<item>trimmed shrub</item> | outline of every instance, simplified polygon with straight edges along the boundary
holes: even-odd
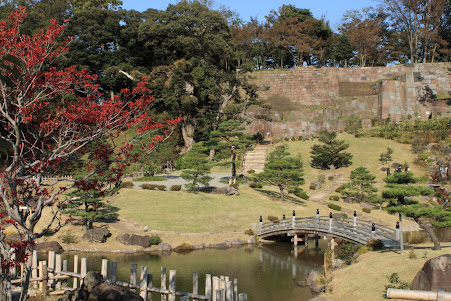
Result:
[[[133,188],[134,186],[134,184],[132,182],[128,181],[124,182],[123,181],[120,185],[120,188]]]
[[[165,185],[151,184],[143,184],[139,186],[143,189],[150,190],[158,190],[163,191],[167,188],[166,187]]]
[[[329,197],[329,200],[338,201],[339,201],[339,196],[335,195],[333,195]]]
[[[369,213],[367,214],[371,213],[371,209],[367,208],[364,208],[361,210],[365,213]]]
[[[255,172],[255,170],[251,169],[247,171],[247,173],[252,174],[256,173]]]
[[[157,245],[162,242],[161,238],[157,235],[151,235],[150,238],[150,244],[153,245]]]
[[[255,235],[254,231],[251,229],[247,229],[244,233],[249,236],[251,236]]]
[[[182,187],[182,185],[172,185],[170,188],[171,191],[180,191]]]
[[[341,214],[343,218],[347,218],[349,216],[345,213],[341,213]]]
[[[275,216],[269,215],[267,218],[268,220],[273,222],[277,222],[279,218]]]
[[[341,211],[341,206],[331,203],[329,203],[328,206],[330,209],[338,211]]]
[[[259,182],[250,182],[249,185],[250,188],[255,188],[253,189],[258,188],[262,188],[263,186],[263,184]]]
[[[376,239],[372,238],[367,242],[366,246],[373,250],[379,250],[383,248],[384,246],[384,244],[380,239]]]
[[[335,192],[339,193],[344,190],[345,186],[345,184],[343,184],[341,185],[335,189]]]

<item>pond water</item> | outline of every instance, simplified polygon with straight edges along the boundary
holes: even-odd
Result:
[[[173,252],[169,255],[163,255],[147,253],[125,254],[106,253],[102,254],[96,253],[64,252],[62,258],[68,260],[70,272],[73,266],[73,254],[88,258],[88,270],[100,271],[102,259],[117,262],[117,276],[118,280],[129,282],[130,276],[130,264],[136,263],[140,272],[140,266],[148,266],[148,272],[153,274],[153,286],[160,286],[160,268],[165,266],[168,270],[177,270],[176,283],[177,291],[192,292],[192,271],[199,272],[199,293],[204,294],[205,275],[210,274],[214,276],[228,276],[232,279],[237,277],[239,293],[248,293],[248,300],[269,301],[275,300],[294,301],[301,301],[308,300],[313,296],[309,288],[298,287],[296,283],[305,279],[312,270],[322,272],[323,256],[327,241],[321,240],[318,248],[311,244],[308,249],[301,245],[297,249],[297,256],[295,256],[293,245],[289,243],[278,243],[261,246],[233,248],[227,249],[208,249],[198,250],[187,253],[177,253]],[[153,300],[160,300],[155,295]]]

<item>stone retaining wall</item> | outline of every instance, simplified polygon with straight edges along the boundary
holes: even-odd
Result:
[[[424,119],[429,117],[427,111],[432,117],[449,115],[451,111],[445,100],[424,99],[428,94],[442,98],[451,92],[451,63],[428,63],[430,64],[400,65],[385,67],[341,68],[327,67],[323,68],[301,67],[296,69],[259,71],[253,74],[255,82],[260,88],[259,96],[271,104],[271,110],[256,110],[249,113],[254,116],[265,116],[265,120],[256,120],[247,127],[250,132],[260,132],[276,137],[299,136],[305,136],[313,134],[322,129],[327,129],[337,131],[344,131],[346,127],[346,121],[351,117],[366,119],[365,126],[369,125],[368,120],[376,117],[382,119],[390,118],[396,121],[411,117]]]

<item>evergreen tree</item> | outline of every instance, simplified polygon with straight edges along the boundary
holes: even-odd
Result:
[[[210,147],[210,159],[218,161],[222,160],[230,156],[231,160],[230,162],[231,166],[231,181],[233,182],[236,175],[236,160],[241,158],[244,152],[250,148],[253,142],[251,135],[243,133],[244,128],[240,123],[233,120],[228,120],[219,124],[217,130],[210,132],[210,137],[207,145]]]
[[[208,156],[204,153],[205,149],[201,143],[199,143],[194,145],[192,149],[181,158],[180,167],[187,170],[183,170],[181,176],[184,180],[190,182],[184,185],[191,190],[199,189],[201,184],[206,188],[209,184],[209,183],[213,178],[209,176],[211,167],[209,164]]]
[[[284,190],[288,187],[301,185],[305,183],[303,176],[302,162],[299,158],[287,157],[290,155],[286,150],[286,146],[282,146],[282,147],[271,153],[268,161],[265,165],[263,172],[257,175],[257,179],[262,182],[268,183],[279,187],[280,191],[281,201],[284,202]],[[299,195],[299,189],[292,188],[293,191],[297,191]]]
[[[379,161],[383,162],[381,163],[384,164],[385,164],[393,160],[391,155],[393,154],[393,149],[391,148],[387,148],[387,151],[384,153],[382,153],[381,152]]]
[[[349,152],[342,152],[350,146],[348,144],[341,140],[336,139],[337,134],[334,132],[330,132],[326,130],[319,131],[319,141],[325,144],[321,145],[313,145],[311,152],[311,166],[315,168],[324,169],[346,167],[352,164],[351,160],[353,156]]]
[[[364,167],[359,167],[352,171],[350,176],[351,182],[344,185],[344,189],[342,192],[342,194],[350,198],[354,202],[361,202],[372,203],[377,202],[377,197],[374,193],[378,191],[372,184],[376,183],[375,179],[376,177],[370,173],[368,169]]]
[[[69,215],[73,218],[78,217],[82,223],[84,233],[85,232],[93,227],[93,222],[97,219],[107,217],[109,208],[111,207],[104,199],[104,191],[102,191],[104,185],[101,181],[95,180],[85,181],[81,180],[76,182],[77,189],[67,195],[71,197],[63,206],[64,208],[62,212]]]
[[[419,180],[413,177],[413,173],[409,172],[405,172],[403,173],[396,173],[383,179],[385,180],[387,189],[382,192],[383,198],[390,200],[390,204],[387,210],[389,212],[402,214],[413,219],[419,226],[427,232],[434,244],[434,249],[437,250],[441,249],[440,243],[433,230],[434,226],[438,227],[451,226],[451,211],[443,208],[438,205],[421,204],[414,200],[407,198],[409,197],[432,194],[433,190],[423,186],[414,185]]]

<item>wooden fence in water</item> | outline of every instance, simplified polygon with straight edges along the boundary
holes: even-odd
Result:
[[[148,273],[148,266],[141,266],[139,277],[137,264],[131,264],[130,277],[130,282],[125,282],[117,280],[117,272],[116,274],[117,262],[110,262],[103,258],[100,272],[104,280],[108,281],[112,284],[127,288],[138,293],[145,301],[150,293],[156,293],[160,295],[162,301],[175,301],[178,295],[180,301],[197,300],[224,301],[247,301],[247,294],[243,293],[238,293],[238,279],[234,277],[233,282],[229,277],[221,276],[213,276],[210,274],[206,274],[205,279],[205,291],[203,295],[199,291],[199,278],[197,272],[193,272],[193,288],[192,292],[182,292],[176,290],[176,270],[170,270],[168,276],[166,268],[162,267],[161,270],[160,284],[158,287],[154,286],[153,275]],[[65,291],[77,289],[83,282],[84,277],[87,275],[87,258],[81,258],[80,263],[78,254],[73,256],[73,271],[68,271],[68,260],[62,260],[62,256],[51,250],[48,254],[48,261],[38,261],[37,256],[37,252],[33,250],[32,259],[32,272],[30,282],[30,288],[39,289],[40,293],[44,295],[54,295],[63,294]],[[20,271],[20,275],[16,275],[16,270],[12,268],[11,273],[15,279],[11,282],[16,285],[21,283],[23,275]],[[72,279],[72,287],[63,286],[63,280]]]

